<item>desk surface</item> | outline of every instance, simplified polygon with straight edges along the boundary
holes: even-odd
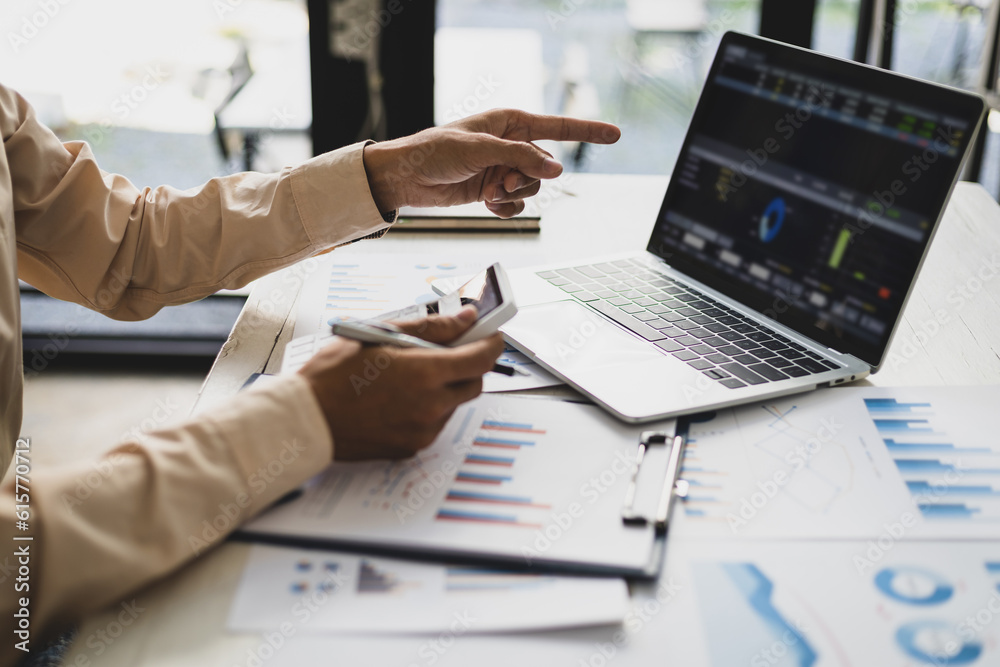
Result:
[[[988,384],[1000,382],[1000,338],[994,334],[1000,322],[1000,209],[981,186],[962,182],[956,190],[897,333],[885,369],[863,383],[884,386]],[[135,595],[136,603],[145,609],[134,623],[110,642],[98,635],[115,625],[116,610],[94,616],[82,626],[66,665],[84,657],[103,665],[246,665],[267,643],[258,636],[226,634],[224,621],[249,548],[241,544],[225,544],[163,581]],[[542,197],[543,221],[541,234],[389,234],[380,241],[358,244],[337,253],[372,253],[437,252],[446,244],[448,253],[490,253],[511,266],[583,257],[644,247],[667,182],[663,177],[637,176],[568,175]],[[277,273],[259,283],[203,387],[194,412],[201,412],[234,395],[252,373],[277,370],[284,345],[290,337],[296,296]],[[436,664],[511,664],[529,654],[537,664],[587,664],[600,643],[610,641],[615,629],[603,628],[516,636],[464,637],[435,659]],[[327,664],[331,655],[350,656],[349,665],[428,664],[427,637],[381,639],[296,637],[282,645],[266,664]],[[636,604],[657,609],[617,652],[616,664],[654,664],[669,656],[685,665],[686,647],[705,640],[695,620],[670,602],[653,604],[658,583],[632,587]],[[683,588],[670,595],[679,602],[694,592]],[[669,553],[662,584],[672,578]]]

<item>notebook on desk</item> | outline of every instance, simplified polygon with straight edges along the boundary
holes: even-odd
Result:
[[[625,421],[640,422],[696,412],[858,380],[879,369],[985,108],[976,95],[748,35],[726,33],[714,60],[645,250],[509,272],[520,313],[501,329],[512,343],[532,359]]]
[[[443,208],[424,208],[405,206],[398,211],[398,218],[392,229],[396,231],[480,231],[503,232],[540,232],[541,214],[536,204],[528,200],[523,212],[510,218],[500,218],[488,211],[483,203],[478,202]]]

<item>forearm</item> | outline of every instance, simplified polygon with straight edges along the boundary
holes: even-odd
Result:
[[[386,226],[368,194],[360,146],[345,148],[276,175],[249,173],[214,179],[200,189],[182,191],[167,187],[138,192],[122,177],[101,173],[86,149],[77,145],[78,153],[42,216],[18,212],[19,273],[21,277],[54,296],[79,303],[119,319],[145,319],[164,306],[196,300],[223,288],[233,288],[338,244],[362,237]]]
[[[240,524],[319,471],[332,459],[332,444],[326,423],[308,383],[300,376],[288,376],[262,390],[244,393],[227,405],[181,427],[152,433],[140,442],[125,443],[98,460],[65,467],[33,470],[31,477],[32,574],[30,591],[14,594],[12,577],[2,584],[0,616],[11,619],[17,596],[30,596],[32,628],[55,630],[115,601],[171,571],[217,543]],[[15,528],[11,502],[0,507],[0,540],[10,545]],[[1,494],[9,500],[12,490],[8,485]]]

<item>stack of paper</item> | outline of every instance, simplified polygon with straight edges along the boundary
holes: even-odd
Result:
[[[671,541],[673,571],[690,583],[696,594],[689,612],[700,614],[706,634],[706,664],[829,665],[996,665],[1000,648],[1000,443],[996,436],[1000,387],[835,388],[721,412],[691,426],[682,475],[692,490],[673,518]]]

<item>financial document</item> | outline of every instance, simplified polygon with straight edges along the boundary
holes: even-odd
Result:
[[[901,525],[910,539],[958,538],[995,540],[1000,534],[1000,442],[983,421],[995,421],[996,406],[1000,405],[1000,386],[975,387],[897,388],[836,388],[717,412],[706,420],[691,424],[681,477],[689,483],[690,492],[675,516],[673,537],[828,538],[873,538]]]
[[[992,665],[1000,658],[1000,549],[994,542],[926,542],[868,541],[746,543],[737,551],[715,543],[702,543],[683,549],[683,566],[689,570],[678,579],[691,582],[706,635],[707,663],[719,667],[731,665],[772,665],[776,667],[820,667],[850,665]]]
[[[287,622],[306,632],[354,634],[439,633],[453,629],[472,634],[506,631],[551,629],[621,623],[629,608],[628,590],[623,579],[608,578],[564,577],[540,574],[514,573],[490,568],[428,564],[334,552],[258,545],[253,547],[231,608],[227,627],[236,632],[264,632],[278,629]]]
[[[490,393],[460,407],[433,444],[408,460],[334,464],[308,484],[300,498],[273,508],[243,527],[252,536],[297,537],[338,544],[364,545],[434,554],[473,556],[526,565],[551,562],[638,572],[646,569],[653,555],[654,537],[652,526],[624,526],[621,514],[641,431],[656,427],[673,432],[673,421],[643,427],[623,425],[596,407],[548,399],[513,397]],[[662,490],[667,457],[666,447],[652,447],[641,470],[637,507],[640,514],[652,515]]]

